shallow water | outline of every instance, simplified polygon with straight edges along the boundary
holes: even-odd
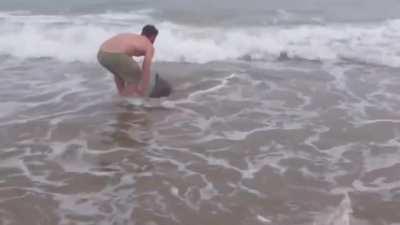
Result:
[[[2,0],[0,6],[0,225],[70,225],[74,224],[119,225],[131,224],[150,225],[224,224],[243,225],[399,225],[400,205],[400,88],[399,2],[392,0],[363,0],[245,1],[169,1],[95,0],[58,2],[46,0]],[[95,55],[102,41],[118,32],[137,32],[147,23],[154,23],[161,30],[156,42],[155,70],[173,84],[175,92],[169,99],[142,101],[118,98],[111,76],[95,62]]]
[[[79,62],[67,63],[47,58],[26,60],[4,57],[1,61],[2,81],[0,85],[1,112],[0,117],[0,224],[161,224],[272,224],[277,225],[304,224],[333,225],[337,224],[382,225],[400,223],[399,211],[400,133],[400,80],[398,69],[357,63],[323,63],[301,60],[273,61],[228,61],[203,64],[158,62],[154,67],[175,85],[175,92],[168,100],[146,102],[144,106],[136,106],[117,96],[111,77],[96,64]]]

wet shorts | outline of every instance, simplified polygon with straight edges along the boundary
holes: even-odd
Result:
[[[122,53],[115,53],[102,51],[100,50],[97,56],[99,63],[116,76],[120,77],[124,82],[131,83],[139,84],[141,80],[142,76],[142,71],[140,67],[137,62],[132,59],[132,57]],[[160,77],[158,73],[151,77],[149,83],[149,87],[146,96],[154,98],[166,97],[170,95],[172,91],[171,85],[165,80]]]
[[[105,52],[100,50],[97,56],[99,63],[116,76],[117,76],[123,80],[128,83],[135,83],[137,84],[141,81],[142,71],[140,67],[137,62],[132,59],[132,57],[122,53]]]

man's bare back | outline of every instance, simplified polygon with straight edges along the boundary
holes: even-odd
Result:
[[[149,51],[154,51],[153,46],[153,45],[145,36],[129,33],[122,33],[124,34],[119,34],[109,39],[102,44],[100,48],[102,51],[118,53],[122,53],[126,54],[130,56],[143,56]]]

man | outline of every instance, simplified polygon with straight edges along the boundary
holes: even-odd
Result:
[[[165,81],[158,77],[158,73],[155,78],[151,76],[151,65],[154,52],[153,44],[158,34],[158,30],[152,25],[144,26],[140,35],[129,33],[125,33],[119,34],[105,41],[101,46],[97,56],[99,63],[112,73],[114,74],[114,78],[118,93],[122,96],[142,96],[159,97],[168,96],[171,91],[169,84]],[[144,56],[143,64],[141,69],[137,62],[132,59],[133,56]],[[158,93],[155,89],[157,86],[156,82],[162,88],[158,87]]]

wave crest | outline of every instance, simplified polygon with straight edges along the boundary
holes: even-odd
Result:
[[[202,63],[210,61],[236,59],[245,56],[249,59],[263,60],[278,57],[281,52],[287,52],[288,56],[314,60],[333,60],[350,59],[363,62],[397,67],[400,66],[400,45],[398,41],[400,37],[400,20],[393,20],[371,24],[352,24],[300,25],[293,26],[247,27],[226,28],[220,27],[201,27],[185,26],[169,22],[153,20],[147,10],[133,13],[111,13],[75,16],[47,15],[35,15],[27,13],[0,13],[0,53],[20,58],[49,57],[64,61],[73,61],[94,62],[98,46],[107,38],[119,32],[138,32],[143,24],[150,21],[159,27],[160,35],[156,43],[157,54],[155,60],[164,61],[182,61]]]

